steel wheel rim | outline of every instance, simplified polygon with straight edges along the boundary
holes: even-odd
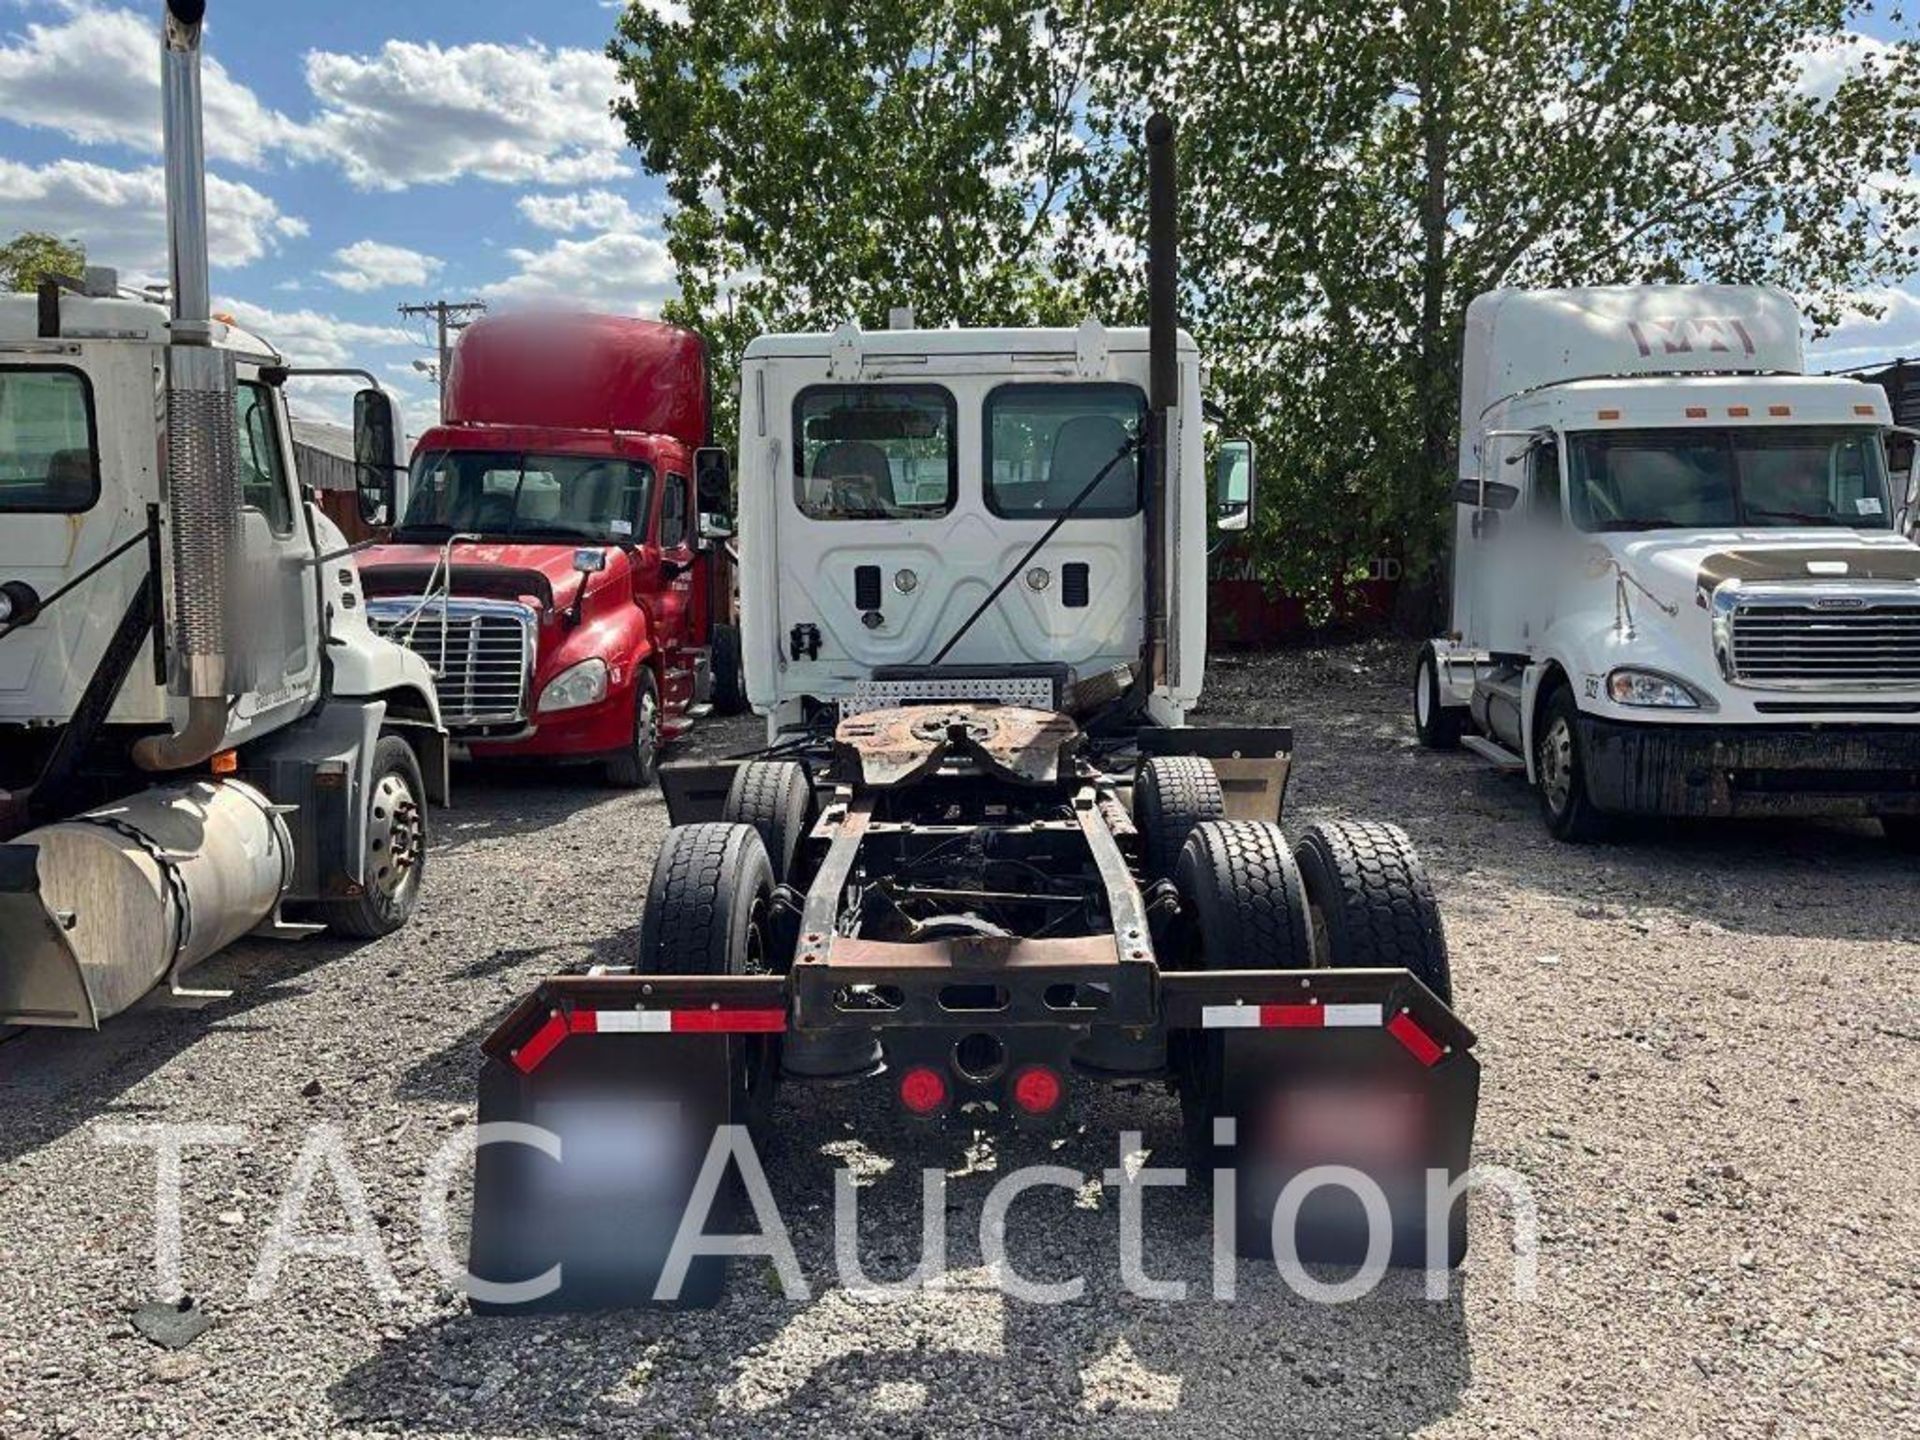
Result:
[[[642,685],[638,702],[639,711],[636,729],[635,753],[642,772],[650,769],[657,750],[658,721],[657,706],[653,693]]]
[[[1552,722],[1541,746],[1541,786],[1549,805],[1556,814],[1564,812],[1570,801],[1573,766],[1573,745],[1571,728],[1564,717],[1558,717]]]
[[[425,834],[419,805],[404,774],[389,772],[378,781],[370,803],[368,831],[367,886],[384,904],[397,905],[417,886]]]
[[[1432,671],[1424,659],[1420,664],[1416,678],[1416,688],[1415,703],[1417,724],[1424,729],[1431,723],[1431,697]]]

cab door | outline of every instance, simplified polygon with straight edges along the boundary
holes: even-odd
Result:
[[[240,595],[251,682],[236,708],[234,739],[306,708],[318,690],[321,640],[314,541],[292,460],[291,436],[281,392],[261,381],[253,367],[241,366],[235,391],[237,456],[240,473],[242,558]]]
[[[647,601],[656,644],[661,652],[665,681],[661,703],[668,712],[682,712],[693,703],[695,672],[690,630],[694,601],[694,522],[691,481],[686,475],[670,468],[662,481],[656,549],[659,559]]]

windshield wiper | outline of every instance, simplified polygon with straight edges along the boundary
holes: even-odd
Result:
[[[1777,510],[1748,506],[1746,513],[1750,517],[1785,520],[1797,524],[1826,525],[1843,523],[1843,518],[1831,512],[1823,515],[1810,512],[1787,510]]]
[[[1609,532],[1647,530],[1669,528],[1685,528],[1682,523],[1670,517],[1628,517],[1603,521],[1593,528],[1598,532]]]

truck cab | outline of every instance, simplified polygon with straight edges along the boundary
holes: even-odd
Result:
[[[474,759],[540,757],[596,760],[616,785],[651,783],[660,747],[738,689],[737,637],[726,623],[730,595],[715,515],[727,503],[702,476],[711,477],[704,345],[691,331],[610,316],[508,316],[480,320],[461,335],[448,382],[446,420],[417,441],[391,540],[364,556],[375,624],[429,660],[457,743]]]
[[[1890,469],[1886,441],[1895,431],[1884,390],[1851,378],[1805,375],[1797,307],[1783,292],[1746,287],[1654,286],[1490,294],[1470,307],[1463,379],[1462,436],[1450,631],[1423,650],[1415,672],[1416,727],[1427,744],[1466,743],[1539,785],[1549,828],[1568,839],[1597,833],[1616,814],[1873,816],[1904,839],[1920,810],[1920,550],[1905,535],[1913,478]]]
[[[978,696],[986,667],[998,699],[1048,709],[1081,709],[1139,660],[1147,614],[1145,429],[1148,413],[1148,333],[1087,323],[1076,329],[892,331],[761,336],[745,351],[739,452],[743,631],[748,696],[774,736],[806,725],[823,710]],[[1165,564],[1157,579],[1169,624],[1164,664],[1146,699],[1153,720],[1177,726],[1203,687],[1206,642],[1205,591],[1209,525],[1197,349],[1183,332],[1176,348],[1180,395],[1168,447],[1175,460]]]

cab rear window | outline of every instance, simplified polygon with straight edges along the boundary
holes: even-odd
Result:
[[[10,367],[0,369],[0,511],[70,513],[89,511],[99,498],[100,485],[91,390],[84,374],[66,367]]]
[[[1137,387],[1119,384],[1013,384],[995,388],[986,402],[987,504],[995,514],[1010,518],[1054,518],[1064,513],[1085,490],[1086,498],[1073,513],[1078,518],[1117,518],[1135,515],[1141,507],[1142,470],[1138,446],[1146,421],[1146,398]]]
[[[795,399],[794,487],[797,506],[811,519],[838,520],[933,518],[950,512],[957,495],[956,405],[950,392],[937,385],[867,384],[809,387]]]

